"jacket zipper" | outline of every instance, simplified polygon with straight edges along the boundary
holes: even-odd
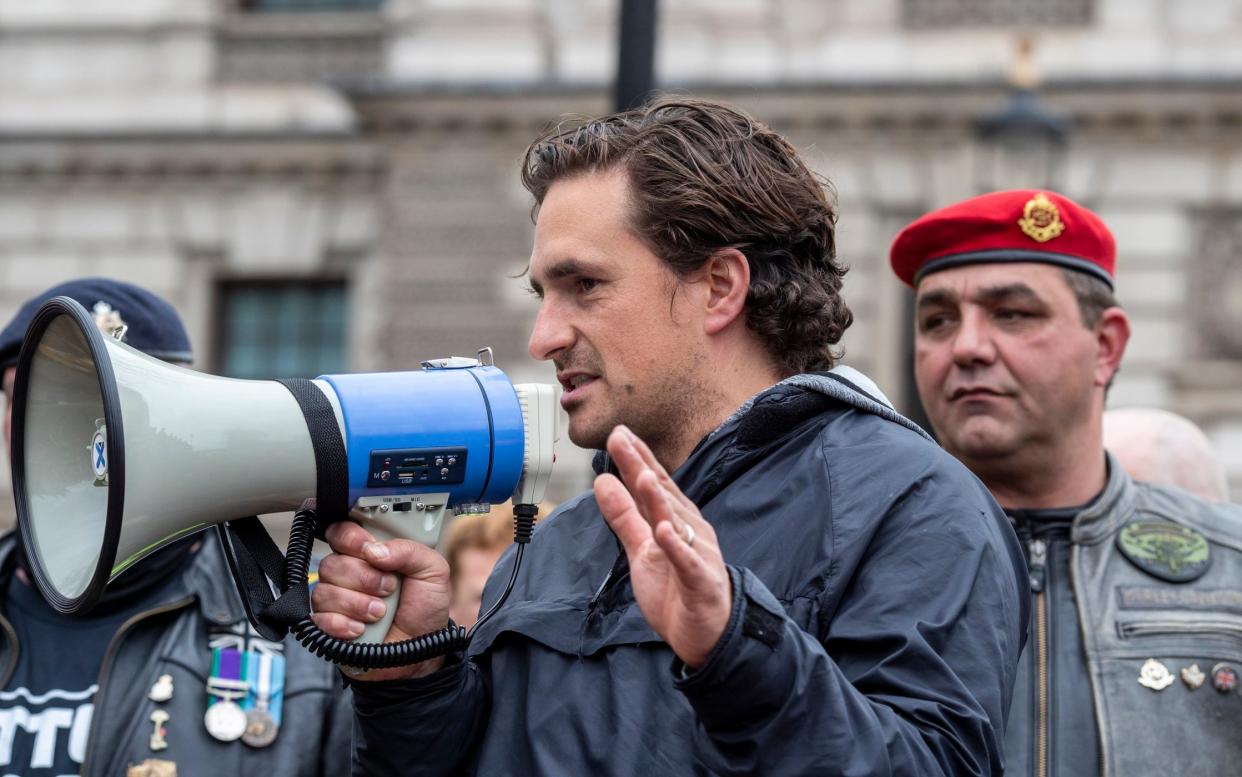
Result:
[[[1037,777],[1048,777],[1049,731],[1049,676],[1046,578],[1047,574],[1047,543],[1041,539],[1032,539],[1029,543],[1029,565],[1031,588],[1035,595],[1035,610],[1038,714],[1037,719]]]
[[[1105,754],[1111,746],[1111,740],[1107,734],[1107,729],[1103,714],[1103,706],[1100,702],[1099,680],[1095,672],[1091,671],[1089,665],[1088,674],[1092,692],[1092,699],[1098,739],[1098,777],[1109,777],[1108,762]],[[1078,588],[1078,573],[1079,549],[1077,545],[1071,545],[1071,552],[1069,569],[1071,589],[1077,602],[1083,602],[1088,600]],[[1078,626],[1083,637],[1085,649],[1087,639],[1086,635],[1088,630],[1087,617],[1084,606],[1077,606]]]
[[[1192,622],[1174,621],[1132,621],[1117,623],[1118,634],[1123,639],[1129,639],[1134,637],[1191,633],[1209,635],[1223,635],[1242,638],[1242,625],[1234,623],[1211,621]]]
[[[105,653],[97,680],[96,702],[103,700],[109,671],[117,650],[129,631],[140,622],[154,616],[184,608],[194,602],[195,598],[192,596],[136,614],[123,623],[111,640]],[[87,747],[82,766],[79,775],[87,775],[96,740],[97,730],[102,716],[93,715],[87,741]]]

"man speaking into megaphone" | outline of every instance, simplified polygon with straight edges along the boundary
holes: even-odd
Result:
[[[215,533],[205,532],[175,542],[143,558],[115,579],[91,614],[74,618],[57,612],[36,592],[25,556],[12,531],[0,540],[0,666],[8,667],[0,682],[0,773],[159,777],[201,774],[264,775],[335,775],[347,771],[351,715],[336,672],[288,638],[281,642],[262,640],[249,629]],[[63,295],[83,305],[101,330],[158,359],[186,366],[192,361],[191,344],[181,321],[170,303],[134,284],[93,277],[60,284],[26,302],[0,334],[0,361],[6,398],[5,441],[10,454],[11,403],[18,353],[28,325],[44,302]],[[240,705],[254,707],[249,690],[225,689],[219,682],[233,664],[267,668],[266,704],[276,726],[257,737],[210,728],[204,715],[217,692],[240,694]]]
[[[529,278],[540,305],[529,352],[556,365],[574,443],[599,450],[594,491],[570,501],[540,525],[529,545],[529,561],[503,608],[475,633],[466,653],[364,674],[354,683],[356,773],[522,775],[844,774],[919,775],[1001,774],[1003,725],[1027,622],[1024,564],[1014,531],[982,485],[916,426],[896,413],[869,379],[835,364],[834,348],[852,319],[839,293],[845,269],[835,261],[835,211],[820,183],[784,138],[737,110],[710,102],[674,99],[552,131],[530,146],[520,169],[538,207]],[[433,550],[410,540],[377,541],[359,524],[341,522],[327,530],[336,554],[323,560],[314,599],[317,624],[342,639],[358,635],[398,579],[402,590],[390,640],[444,628],[449,604],[447,565]],[[497,600],[515,562],[512,552],[502,559],[484,594],[484,607]]]

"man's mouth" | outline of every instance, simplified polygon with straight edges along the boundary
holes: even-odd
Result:
[[[952,391],[950,395],[950,401],[956,401],[960,399],[974,399],[990,397],[998,397],[1009,396],[1011,393],[984,386],[968,386],[966,387],[960,387]]]
[[[598,376],[583,372],[569,371],[561,373],[557,376],[562,388],[561,402],[562,406],[568,408],[569,404],[578,400],[586,389],[597,380]]]

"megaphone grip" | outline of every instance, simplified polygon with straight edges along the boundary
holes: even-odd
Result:
[[[525,550],[532,533],[537,507],[533,505],[516,505],[515,510],[515,538],[517,545],[512,573],[502,594],[470,631],[451,623],[444,629],[404,641],[386,643],[345,641],[330,636],[317,627],[308,616],[291,628],[291,632],[297,641],[315,655],[343,666],[365,670],[411,665],[440,656],[465,650],[478,627],[492,617],[507,599],[515,584]],[[295,514],[286,555],[287,561],[284,591],[296,585],[305,586],[317,520],[312,510],[300,510]]]
[[[290,629],[297,641],[315,655],[341,665],[359,669],[378,669],[409,665],[465,649],[469,642],[466,629],[455,625],[409,640],[387,643],[365,642],[347,642],[333,637],[320,630],[308,616]],[[317,518],[311,510],[299,510],[295,515],[286,554],[287,562],[284,588],[306,584]]]

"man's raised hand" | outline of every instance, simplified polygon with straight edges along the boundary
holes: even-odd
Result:
[[[620,479],[608,473],[595,478],[594,490],[601,512],[625,548],[629,561],[632,584],[639,607],[650,626],[665,640],[680,659],[691,668],[702,666],[726,629],[732,605],[731,582],[713,529],[690,499],[686,497],[644,443],[625,426],[617,426],[607,440],[607,451],[622,475]]]

